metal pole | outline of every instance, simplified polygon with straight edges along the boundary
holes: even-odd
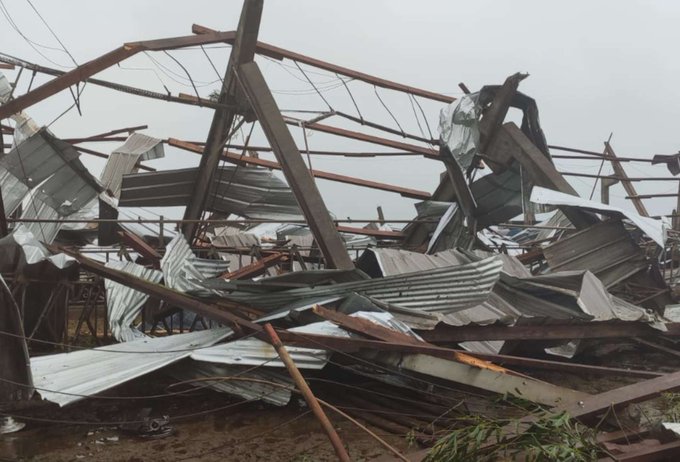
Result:
[[[285,365],[291,377],[300,391],[310,408],[319,421],[323,429],[326,433],[333,446],[339,460],[348,462],[351,460],[340,438],[301,374],[276,333],[271,325],[268,323],[263,326],[271,340],[272,345]]]

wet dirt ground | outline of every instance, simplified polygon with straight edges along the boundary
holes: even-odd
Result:
[[[337,460],[328,439],[321,430],[318,422],[305,404],[294,398],[287,406],[279,408],[252,402],[242,403],[223,394],[210,391],[203,391],[195,395],[142,401],[126,400],[90,400],[60,409],[55,406],[34,410],[15,411],[15,414],[50,420],[93,422],[85,425],[40,422],[23,419],[27,426],[22,431],[0,436],[0,460],[23,461],[118,461],[122,462],[161,461],[324,461]],[[390,453],[369,436],[350,422],[329,414],[353,461],[369,461]],[[162,439],[146,439],[125,433],[115,425],[107,424],[113,421],[136,420],[140,407],[153,407],[152,416],[169,415],[173,434]],[[375,428],[370,428],[399,450],[409,450],[406,437],[391,435]],[[146,385],[142,383],[123,392],[133,395]],[[197,413],[204,413],[187,419],[181,416]],[[151,385],[147,393],[156,389]]]

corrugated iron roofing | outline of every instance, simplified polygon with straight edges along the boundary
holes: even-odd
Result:
[[[270,171],[262,168],[235,166],[233,167],[221,167],[214,176],[214,183],[206,203],[206,209],[214,212],[231,213],[250,218],[296,220],[301,218],[301,213],[291,189]],[[127,175],[123,179],[123,183],[119,206],[181,206],[186,205],[194,189],[197,168],[184,169]]]
[[[94,395],[173,363],[188,356],[196,349],[209,346],[233,333],[230,329],[222,328],[155,338],[149,338],[87,350],[35,357],[31,358],[31,369],[36,390],[44,399],[63,406]]]
[[[139,161],[150,160],[164,157],[164,150],[162,140],[138,133],[133,133],[128,138],[123,145],[114,150],[109,157],[105,166],[100,176],[100,180],[105,188],[111,191],[116,198],[120,197],[123,175],[128,174],[137,170],[136,166]]]
[[[463,265],[438,268],[401,275],[323,286],[293,289],[270,293],[247,293],[243,292],[223,293],[224,298],[265,309],[272,310],[294,302],[309,302],[314,300],[329,299],[335,296],[344,296],[354,292],[376,299],[381,302],[407,309],[446,313],[457,311],[479,304],[487,298],[499,277],[503,263],[501,258],[494,256],[480,261]],[[206,286],[219,288],[220,281],[209,281]]]
[[[166,251],[160,263],[164,278],[164,284],[173,289],[183,292],[199,292],[206,295],[206,290],[200,282],[208,277],[213,277],[227,270],[227,262],[220,260],[215,260],[199,259],[195,257],[185,238],[182,234],[177,234],[166,247]],[[207,291],[207,295],[213,293],[212,291]]]
[[[261,366],[281,368],[285,367],[274,347],[264,341],[251,337],[220,344],[213,347],[197,350],[190,355],[192,360],[230,365]],[[286,348],[298,368],[305,369],[320,369],[325,366],[330,356],[329,352],[323,349],[315,349],[287,346]],[[345,337],[350,337],[349,333],[331,322],[325,321],[288,329],[292,332]]]
[[[114,338],[120,342],[126,342],[147,336],[130,325],[140,312],[142,307],[149,297],[148,295],[108,279],[104,280],[106,292],[107,313],[109,325]],[[125,272],[154,283],[160,283],[163,276],[162,272],[154,269],[146,268],[133,262],[113,261],[106,264],[106,266]]]
[[[565,237],[543,249],[544,255],[552,271],[589,270],[601,279],[606,286],[610,287],[640,271],[646,269],[649,265],[642,250],[635,243],[619,219],[597,224]]]

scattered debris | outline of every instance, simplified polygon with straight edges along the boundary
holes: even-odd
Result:
[[[522,457],[528,460],[669,460],[680,455],[676,411],[660,426],[616,414],[634,404],[680,390],[680,364],[645,359],[648,350],[676,361],[680,357],[678,219],[650,217],[631,180],[608,140],[603,154],[548,145],[539,123],[537,102],[518,91],[527,74],[513,74],[501,85],[488,85],[459,99],[381,79],[257,41],[263,0],[245,0],[237,31],[221,32],[194,25],[193,35],[128,44],[66,73],[0,56],[0,61],[56,77],[22,95],[13,95],[16,86],[0,73],[0,118],[13,120],[0,133],[13,139],[0,158],[0,433],[16,432],[35,422],[65,422],[74,402],[100,403],[108,425],[140,438],[165,438],[174,434],[168,410],[157,415],[137,401],[133,418],[124,421],[105,401],[167,398],[189,401],[208,392],[233,399],[225,407],[258,402],[267,409],[300,406],[292,393],[301,393],[341,460],[350,460],[351,445],[337,424],[357,426],[394,457],[409,459],[368,427],[376,427],[432,449],[414,455],[432,461],[481,460]],[[309,120],[292,119],[280,110],[254,56],[305,64],[374,86],[415,97],[449,105],[441,110],[439,140],[397,129],[330,109]],[[139,134],[148,126],[128,127],[88,137],[64,139],[33,122],[24,110],[59,92],[85,82],[150,98],[209,108],[215,114],[205,143]],[[232,48],[224,79],[213,97],[164,95],[91,78],[94,74],[138,53],[199,46],[227,42]],[[418,155],[443,164],[440,186],[433,193],[312,169],[311,155]],[[389,222],[379,206],[378,220],[341,220],[331,215],[315,182],[319,178],[418,198],[414,220]],[[551,148],[609,161],[616,175],[591,175],[602,188],[602,202],[580,197],[554,163]],[[310,150],[307,130],[398,151],[346,152]],[[201,154],[198,168],[160,169],[168,146]],[[125,386],[147,380],[154,371],[172,382],[158,394],[126,396]],[[235,132],[250,123],[261,129],[269,146],[237,144]],[[608,188],[620,180],[635,209],[608,205]],[[408,142],[320,123],[338,117]],[[625,345],[643,358],[631,364],[605,357],[606,351]],[[83,154],[107,158],[98,180],[80,161]],[[680,173],[679,154],[654,156],[649,162],[665,164],[673,175]],[[147,208],[184,206],[182,219],[156,215]],[[106,155],[81,145],[114,141],[123,143]],[[505,119],[510,108],[522,110],[521,126]],[[300,148],[289,127],[301,127],[305,148]],[[118,436],[102,436],[91,444],[118,443]],[[201,409],[184,417],[210,413]],[[259,157],[272,152],[275,161]]]

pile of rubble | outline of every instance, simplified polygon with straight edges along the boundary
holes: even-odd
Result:
[[[53,71],[54,79],[18,97],[5,77],[0,80],[1,118],[11,117],[14,126],[2,126],[2,134],[14,136],[9,150],[0,157],[1,198],[0,401],[6,431],[17,429],[46,401],[65,407],[161,369],[183,387],[210,388],[245,401],[284,407],[299,392],[320,421],[342,461],[349,456],[327,416],[350,419],[397,434],[407,434],[429,448],[472,415],[516,419],[529,427],[536,419],[505,403],[517,398],[602,430],[596,437],[600,455],[608,460],[659,460],[680,455],[680,441],[672,431],[610,418],[625,406],[680,389],[680,371],[648,361],[626,362],[624,355],[605,366],[583,360],[624,345],[677,357],[680,331],[676,290],[678,261],[675,219],[650,218],[609,144],[599,159],[611,161],[617,176],[601,176],[603,191],[620,180],[634,201],[636,212],[580,197],[555,166],[541,127],[535,100],[517,91],[524,74],[511,75],[502,86],[486,86],[457,100],[369,76],[256,41],[262,1],[246,0],[237,32],[216,32],[196,25],[192,36],[128,44],[67,73]],[[417,145],[320,124],[324,117],[353,117],[333,110],[306,122],[282,116],[254,60],[255,53],[304,63],[387,88],[449,104],[441,111],[439,140],[425,139],[357,118],[362,125],[416,140]],[[214,118],[206,143],[152,138],[133,127],[78,140],[61,139],[33,122],[22,110],[72,85],[84,81],[150,97],[214,108]],[[439,160],[447,170],[434,194],[310,169],[286,126],[297,125]],[[214,99],[154,94],[91,78],[93,74],[139,51],[168,49],[221,42],[234,46],[219,96]],[[393,192],[420,200],[415,218],[399,230],[381,219],[362,228],[342,225],[327,210],[314,178],[328,179]],[[262,159],[246,145],[239,154],[227,150],[236,126],[255,121],[262,127],[277,161]],[[111,153],[98,179],[79,160],[82,141],[112,141],[126,131],[123,144]],[[156,171],[140,163],[164,157],[164,145],[201,154],[198,168]],[[558,380],[564,373],[582,377],[619,377],[627,385],[596,393]],[[182,220],[133,216],[129,209],[186,206]],[[146,433],[169,434],[167,418],[148,419],[140,423]],[[510,107],[523,111],[521,126],[505,120]],[[3,58],[9,64],[49,73],[47,68]],[[661,159],[676,174],[677,155]],[[376,436],[397,459],[410,460]],[[95,348],[82,346],[87,328]],[[282,170],[285,182],[271,171]]]

